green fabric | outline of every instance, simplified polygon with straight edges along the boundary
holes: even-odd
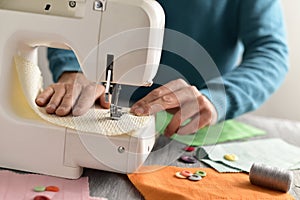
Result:
[[[235,120],[227,120],[227,121],[208,127],[203,128],[199,130],[194,134],[186,135],[180,135],[176,134],[172,136],[172,139],[176,140],[182,143],[193,146],[197,146],[208,145],[230,141],[243,139],[252,137],[266,134],[265,131],[243,123],[239,122]],[[159,112],[156,116],[156,131],[162,134],[172,118],[172,115],[166,112]]]

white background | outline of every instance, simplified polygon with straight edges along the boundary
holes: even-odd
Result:
[[[261,108],[254,112],[254,114],[265,116],[275,117],[280,118],[285,118],[300,121],[300,0],[281,0],[284,12],[288,35],[288,41],[290,52],[290,69],[285,81],[281,87]]]

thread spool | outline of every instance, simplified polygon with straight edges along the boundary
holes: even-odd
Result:
[[[254,185],[265,187],[271,189],[280,191],[284,192],[288,192],[290,190],[293,180],[293,173],[290,171],[282,169],[275,167],[273,167],[258,163],[254,163],[251,168],[250,171],[249,176],[250,182]]]

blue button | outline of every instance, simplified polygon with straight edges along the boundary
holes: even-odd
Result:
[[[198,181],[202,179],[203,178],[199,175],[195,174],[192,175],[187,178],[192,181]]]

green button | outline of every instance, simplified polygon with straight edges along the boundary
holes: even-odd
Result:
[[[37,192],[44,192],[46,189],[46,187],[42,186],[36,186],[35,188],[34,186],[34,191]]]
[[[199,170],[194,173],[200,176],[203,177],[207,176],[206,175],[206,172],[201,170]]]

